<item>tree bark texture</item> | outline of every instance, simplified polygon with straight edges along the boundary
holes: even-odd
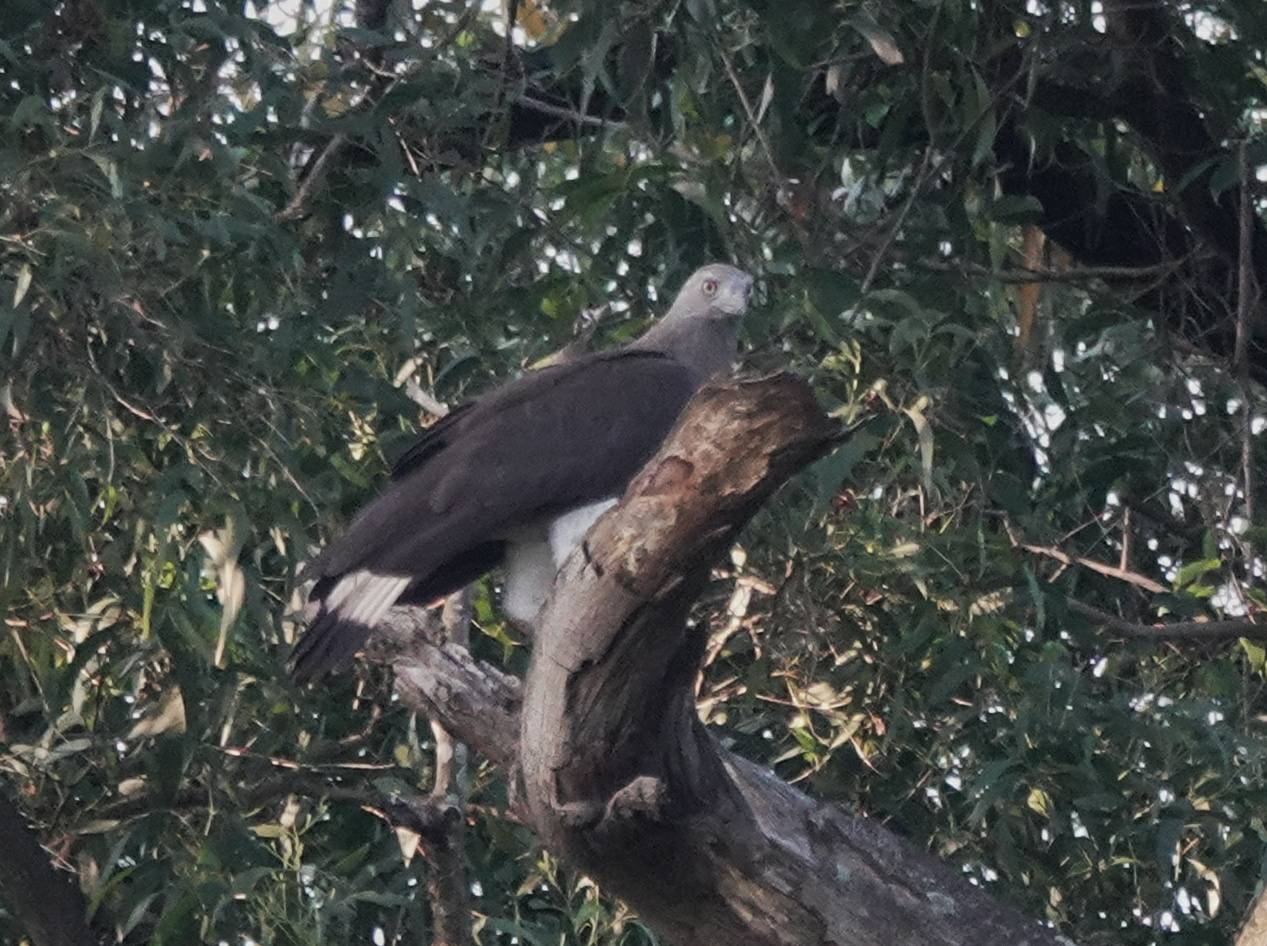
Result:
[[[1255,898],[1248,914],[1232,946],[1267,946],[1267,890],[1262,890]]]
[[[467,789],[467,748],[456,741],[438,720],[432,719],[431,725],[435,746],[435,777],[431,795],[437,804],[454,804],[458,816],[446,825],[444,832],[429,838],[424,836],[424,852],[430,868],[426,880],[432,918],[433,946],[469,946],[473,943],[469,885],[465,853],[465,808]],[[472,615],[470,589],[464,589],[447,598],[442,611],[441,625],[446,641],[465,648],[469,643],[469,626]]]
[[[438,716],[454,735],[503,764],[517,761],[522,773],[521,807],[547,846],[591,874],[676,946],[743,944],[885,946],[893,943],[1052,946],[1064,940],[999,903],[882,827],[805,796],[767,770],[722,750],[696,716],[692,689],[708,634],[688,622],[689,608],[708,580],[711,565],[759,505],[787,478],[840,440],[839,429],[823,415],[807,385],[789,375],[709,387],[697,396],[659,453],[632,483],[621,503],[601,519],[567,563],[540,618],[521,713],[518,683],[476,662],[462,649],[416,639],[395,660],[403,700]]]

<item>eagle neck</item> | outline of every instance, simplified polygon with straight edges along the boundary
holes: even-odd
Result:
[[[686,366],[693,373],[697,386],[730,370],[738,354],[738,319],[707,317],[676,317],[671,313],[655,324],[642,336],[629,346],[634,349],[661,352]]]

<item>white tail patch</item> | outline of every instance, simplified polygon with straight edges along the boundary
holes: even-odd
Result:
[[[325,605],[337,614],[340,619],[372,627],[378,622],[404,591],[411,579],[405,577],[375,574],[367,571],[358,571],[347,574],[339,581],[325,598]]]

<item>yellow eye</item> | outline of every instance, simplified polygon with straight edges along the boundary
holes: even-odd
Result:
[[[704,281],[702,285],[702,290],[706,296],[713,296],[716,292],[718,287],[718,283],[716,279],[710,278]]]

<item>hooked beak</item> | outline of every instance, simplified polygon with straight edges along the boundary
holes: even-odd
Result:
[[[724,295],[717,300],[716,307],[726,314],[737,317],[744,314],[749,304],[753,282],[752,277],[745,275],[744,279],[735,283],[732,287],[728,288]]]

